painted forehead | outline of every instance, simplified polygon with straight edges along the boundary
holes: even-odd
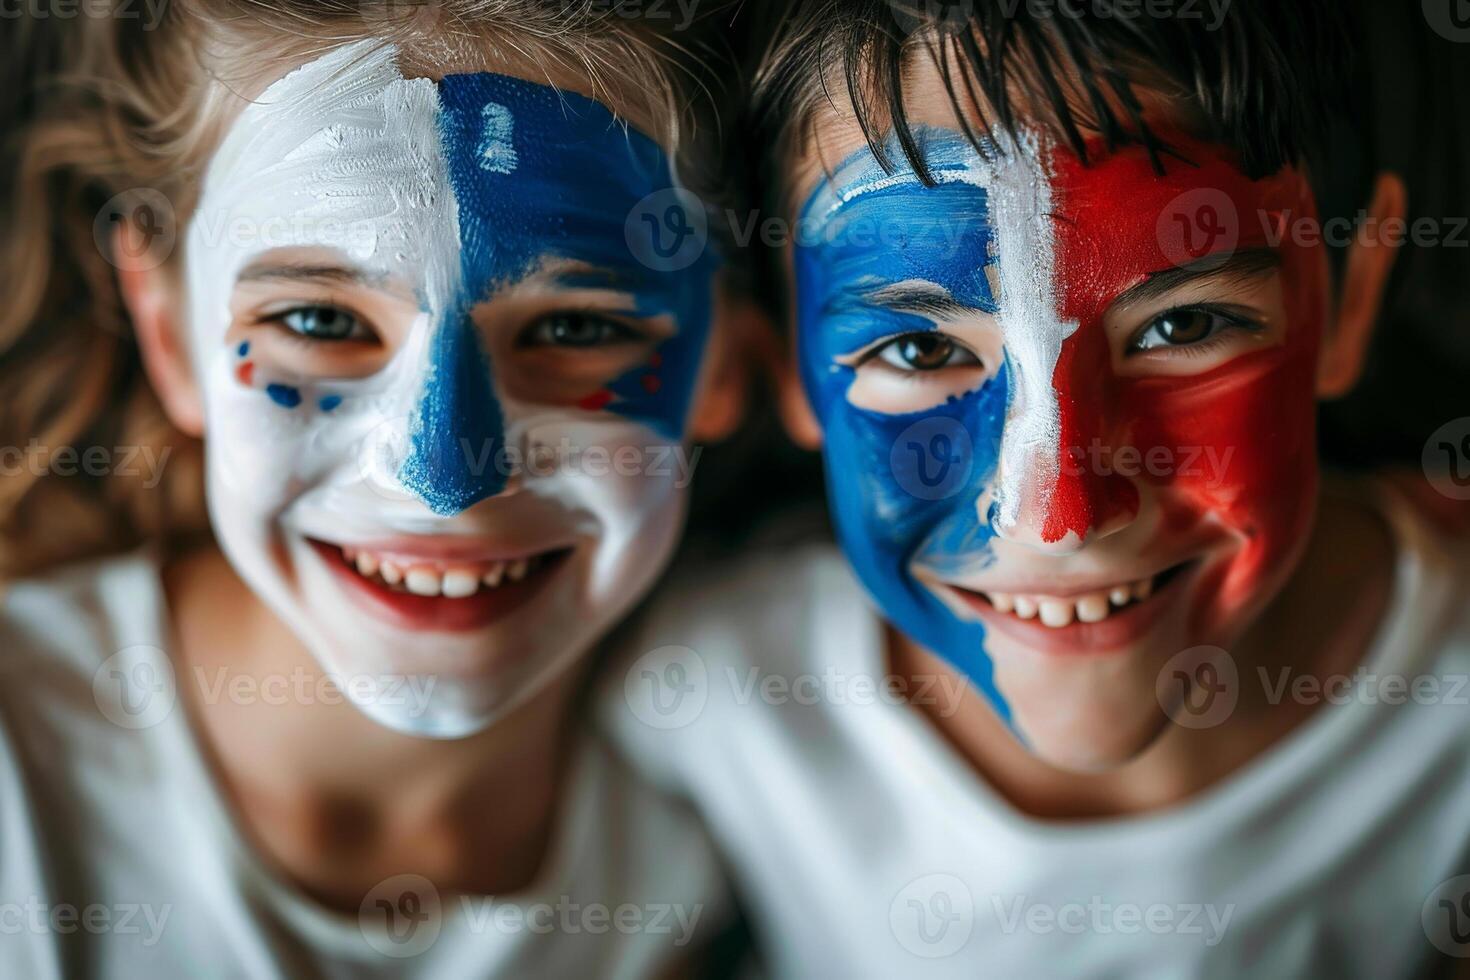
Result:
[[[646,285],[648,269],[636,261],[624,234],[626,217],[640,199],[670,184],[670,165],[661,148],[646,136],[620,124],[604,106],[587,98],[508,76],[478,73],[445,77],[439,85],[440,125],[450,180],[459,207],[462,238],[494,235],[495,245],[483,267],[472,271],[475,280],[493,284],[516,281],[547,256],[581,261],[633,280],[627,286]]]
[[[470,294],[520,279],[553,258],[613,273],[612,288],[650,288],[655,278],[637,259],[625,233],[625,220],[637,201],[672,184],[672,165],[658,143],[616,119],[604,105],[583,96],[510,76],[487,73],[448,75],[439,82],[401,77],[392,48],[360,41],[330,52],[279,80],[241,115],[212,163],[204,191],[209,212],[195,218],[236,225],[231,242],[256,253],[278,245],[319,245],[342,250],[350,259],[407,278],[417,289],[434,288],[427,266],[435,251],[429,239],[457,226],[463,254],[477,257],[458,269]]]
[[[927,127],[915,135],[936,186],[926,188],[907,163],[891,173],[883,169],[866,146],[851,155],[813,190],[801,212],[798,243],[805,250],[819,250],[827,281],[846,283],[857,292],[854,300],[871,299],[873,290],[901,282],[927,283],[940,287],[949,299],[993,313],[996,305],[984,268],[994,260],[994,244],[983,160],[961,134]],[[887,148],[891,160],[906,160],[894,139]]]
[[[885,149],[898,168],[886,173],[866,147],[859,148],[814,189],[801,213],[806,245],[822,246],[826,272],[853,285],[918,279],[938,285],[966,304],[994,313],[996,300],[982,269],[997,262],[1004,238],[1053,244],[1062,260],[1054,271],[1070,295],[1067,307],[1086,307],[1083,323],[1099,312],[1097,301],[1110,299],[1149,275],[1218,252],[1279,246],[1282,217],[1312,209],[1310,190],[1303,176],[1290,167],[1262,180],[1251,181],[1238,168],[1228,151],[1176,132],[1160,131],[1174,150],[1161,174],[1142,146],[1107,152],[1099,139],[1088,144],[1090,165],[1037,132],[987,143],[984,155],[961,132],[928,126],[914,132],[920,155],[927,161],[935,187],[925,186],[909,165],[895,136]],[[1005,221],[1051,226],[1031,235],[1007,235],[997,227]],[[1011,193],[1029,185],[1041,191],[1027,195]]]

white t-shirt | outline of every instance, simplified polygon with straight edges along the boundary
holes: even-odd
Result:
[[[707,838],[688,809],[638,780],[598,739],[588,736],[574,761],[551,849],[534,885],[514,895],[494,898],[440,894],[418,875],[389,879],[370,892],[357,916],[318,905],[267,867],[240,835],[187,720],[165,651],[169,634],[157,564],[136,555],[18,585],[4,596],[0,630],[0,977],[33,980],[82,977],[123,978],[649,977],[686,960],[729,914],[727,889]]]
[[[1470,609],[1465,600],[1470,561],[1450,553],[1406,507],[1390,507],[1399,552],[1390,611],[1363,665],[1371,683],[1426,678],[1409,700],[1395,683],[1382,686],[1386,698],[1327,702],[1286,738],[1209,790],[1175,808],[1129,818],[1070,822],[1036,820],[1015,810],[962,759],[917,710],[874,682],[885,677],[881,621],[837,551],[827,544],[758,559],[734,576],[716,571],[662,594],[607,681],[603,704],[627,751],[652,778],[691,797],[722,846],[771,971],[781,977],[1128,978],[1403,978],[1436,954],[1429,933],[1444,947],[1449,913],[1462,937],[1470,927],[1470,877],[1438,887],[1470,870]]]

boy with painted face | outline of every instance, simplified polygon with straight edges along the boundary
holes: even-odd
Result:
[[[175,105],[180,90],[196,116],[112,117],[103,92],[42,99],[30,146],[65,131],[77,151],[40,176],[89,188],[130,186],[89,167],[129,149],[103,140],[111,121],[170,161],[124,158],[134,191],[97,220],[154,390],[174,425],[205,443],[204,480],[215,545],[179,554],[155,549],[13,586],[0,632],[14,682],[3,697],[4,894],[55,908],[143,906],[139,928],[114,934],[43,928],[3,946],[4,975],[97,974],[202,975],[220,967],[239,975],[650,976],[683,964],[721,917],[721,877],[693,820],[626,775],[585,727],[578,693],[590,653],[663,570],[682,528],[692,437],[716,437],[738,409],[738,389],[720,366],[716,252],[668,235],[703,220],[678,180],[674,117],[662,115],[658,79],[674,67],[656,39],[547,3],[403,8],[407,23],[319,6],[176,5],[156,36],[107,36],[115,85],[138,105]],[[151,237],[173,201],[182,227],[172,258]],[[605,74],[606,87],[560,66],[585,59]],[[529,23],[545,28],[545,48],[504,32]],[[61,329],[32,304],[32,333]],[[61,42],[95,55],[91,36]]]
[[[1232,4],[1219,32],[1184,18],[1041,17],[1029,5],[961,4],[951,16],[880,3],[797,6],[770,37],[750,118],[773,121],[770,197],[793,230],[779,258],[794,349],[787,408],[792,432],[824,452],[830,510],[845,562],[824,547],[757,564],[739,591],[718,580],[667,601],[700,619],[656,618],[628,675],[627,741],[665,781],[690,793],[720,834],[780,976],[1411,976],[1431,957],[1466,954],[1470,717],[1456,696],[1470,667],[1470,628],[1462,597],[1470,554],[1385,487],[1319,480],[1314,402],[1346,392],[1359,374],[1394,252],[1371,235],[1335,258],[1310,234],[1333,187],[1347,180],[1370,228],[1404,214],[1402,182],[1355,166],[1327,135],[1353,121],[1340,4]]]

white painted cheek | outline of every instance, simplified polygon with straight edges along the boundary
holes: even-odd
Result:
[[[369,481],[383,498],[399,490],[393,477],[406,451],[408,423],[425,383],[429,326],[453,296],[457,282],[457,219],[437,133],[438,94],[429,79],[403,80],[396,66],[394,50],[365,41],[338,49],[284,77],[242,112],[211,164],[188,238],[192,352],[205,389],[213,483],[236,495],[251,497],[260,511],[275,509],[314,486]],[[263,364],[252,387],[236,380],[234,351],[222,345],[230,320],[229,297],[239,272],[251,259],[271,249],[296,246],[337,251],[365,268],[417,285],[430,312],[420,317],[390,366],[370,380],[327,383],[294,376]],[[303,404],[291,410],[272,403],[261,387],[272,380],[301,388]],[[314,394],[326,391],[342,399],[330,413],[319,408]]]
[[[641,424],[606,411],[593,417],[584,412],[538,410],[507,401],[508,434],[528,460],[550,456],[557,465],[527,473],[521,489],[556,501],[564,510],[591,516],[590,532],[598,539],[584,595],[588,608],[621,607],[635,600],[662,566],[682,526],[689,466],[687,449]]]
[[[1048,148],[1040,135],[1030,134],[1008,144],[1004,155],[986,178],[994,232],[999,288],[997,320],[1002,328],[1010,380],[1010,394],[994,497],[998,507],[998,529],[1004,533],[1044,513],[1058,479],[1060,464],[1060,413],[1053,380],[1064,341],[1078,325],[1062,321],[1059,311],[1051,184],[1045,163]]]

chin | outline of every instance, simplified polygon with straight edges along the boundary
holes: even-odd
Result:
[[[1196,725],[1177,715],[1178,684],[1190,685],[1202,660],[1191,651],[1212,650],[1229,640],[1204,624],[1218,621],[1222,612],[1214,586],[1228,562],[1193,561],[1159,576],[1145,599],[1122,603],[1115,614],[1121,627],[1103,631],[1088,628],[1096,624],[1076,623],[1041,633],[1042,624],[1027,622],[1020,628],[989,629],[985,646],[995,665],[995,680],[1010,710],[1013,730],[1031,754],[1048,764],[1064,770],[1095,773],[1117,769],[1140,757],[1177,726],[1211,727],[1229,716],[1210,717],[1210,725]],[[982,617],[993,621],[999,614],[993,608]],[[1258,594],[1253,605],[1257,606],[1270,597]]]
[[[1010,696],[1013,731],[1034,757],[1061,770],[1095,773],[1120,768],[1147,752],[1174,724],[1156,699],[1153,673],[1126,670],[1119,677],[1095,676],[1053,678],[1049,685],[1045,677],[1035,677],[1032,685]]]

